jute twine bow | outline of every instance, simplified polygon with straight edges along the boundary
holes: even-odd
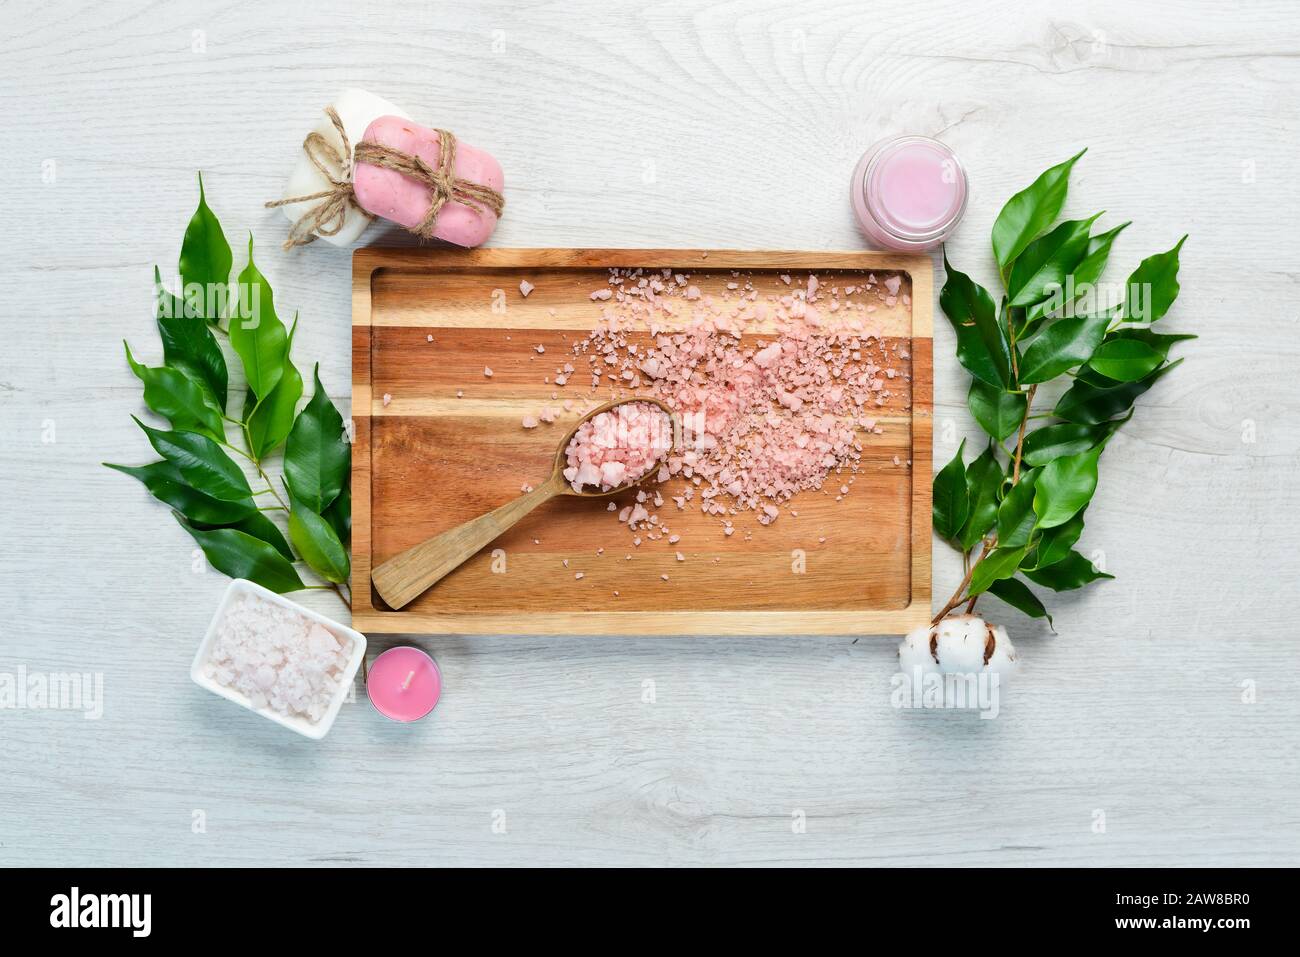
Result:
[[[436,129],[440,146],[439,164],[436,169],[417,156],[380,144],[362,141],[353,152],[339,115],[331,106],[325,112],[339,134],[343,147],[343,156],[318,132],[312,131],[303,142],[304,152],[330,184],[330,188],[313,194],[267,202],[269,208],[316,200],[322,200],[293,223],[284,245],[285,250],[312,242],[318,236],[336,235],[343,228],[349,205],[370,216],[356,201],[352,181],[355,165],[362,162],[394,171],[426,185],[430,191],[430,208],[420,222],[409,230],[424,239],[432,239],[438,215],[447,202],[457,202],[481,212],[489,210],[499,217],[504,209],[504,196],[491,187],[456,177],[454,171],[457,140],[449,130]],[[337,177],[334,168],[341,170]]]

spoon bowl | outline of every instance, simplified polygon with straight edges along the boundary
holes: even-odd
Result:
[[[656,473],[672,447],[672,438],[654,463],[635,479],[604,491],[599,488],[575,490],[564,474],[569,446],[582,424],[618,406],[631,403],[655,404],[668,418],[670,438],[676,423],[672,410],[663,402],[654,398],[638,396],[606,403],[588,412],[567,432],[558,446],[551,473],[544,483],[496,509],[431,538],[387,560],[372,571],[372,583],[384,602],[395,611],[402,608],[477,553],[542,504],[559,495],[587,498],[604,498],[636,487]]]
[[[559,493],[576,497],[589,497],[594,498],[614,495],[642,484],[651,475],[656,472],[671,450],[675,419],[672,410],[660,399],[647,397],[636,397],[608,402],[583,415],[566,434],[558,447],[552,474],[561,476],[567,463],[567,449],[582,425],[607,411],[622,405],[639,403],[653,405],[663,411],[668,420],[669,442],[655,463],[637,478],[609,490],[594,489],[577,491],[566,481],[565,490]]]

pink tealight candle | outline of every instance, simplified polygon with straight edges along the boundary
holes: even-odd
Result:
[[[903,251],[919,251],[932,248],[948,238],[962,217],[967,203],[968,181],[964,169],[951,149],[939,141],[919,135],[894,137],[877,143],[866,152],[855,169],[851,183],[851,202],[861,227],[874,246]]]
[[[387,650],[378,656],[368,671],[366,683],[367,692],[374,707],[382,714],[395,721],[408,722],[418,720],[428,715],[438,703],[441,690],[441,673],[436,663],[425,651],[409,646],[399,646]]]

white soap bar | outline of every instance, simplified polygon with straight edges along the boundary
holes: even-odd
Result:
[[[350,149],[354,150],[369,125],[380,116],[392,115],[411,120],[409,115],[384,99],[360,89],[347,89],[330,104],[339,116],[347,133]],[[314,194],[330,189],[332,185],[300,148],[297,161],[283,192],[284,198]],[[337,233],[319,237],[330,243],[339,246],[349,246],[357,240],[370,222],[370,217],[354,205],[349,205],[342,228]],[[322,111],[315,129],[339,154],[343,155],[343,147],[338,133],[329,117]],[[301,202],[280,207],[292,223],[313,207],[314,202]],[[326,158],[322,158],[335,176],[340,178],[344,172]]]

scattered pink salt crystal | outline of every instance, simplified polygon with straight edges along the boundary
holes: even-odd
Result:
[[[527,297],[535,289],[534,285],[525,279],[519,283],[519,289],[523,297]]]
[[[387,407],[391,403],[392,399],[392,395],[389,393],[384,393],[382,397],[382,403],[383,407]]]
[[[545,347],[542,343],[535,346],[535,351],[539,354],[545,354]]]
[[[536,417],[529,415],[525,415],[522,419],[521,425],[525,429],[533,429],[537,427],[539,423],[538,419]]]
[[[899,290],[901,282],[901,278],[896,275],[890,277],[885,280],[884,285],[887,291],[890,296],[896,296]]]
[[[483,375],[488,378],[491,378],[493,375],[493,370],[489,367],[485,367],[483,371]]]
[[[575,580],[580,580],[585,577],[585,573],[580,571],[575,573]]]
[[[679,551],[675,553],[676,560],[679,562],[685,562],[685,556]]]

